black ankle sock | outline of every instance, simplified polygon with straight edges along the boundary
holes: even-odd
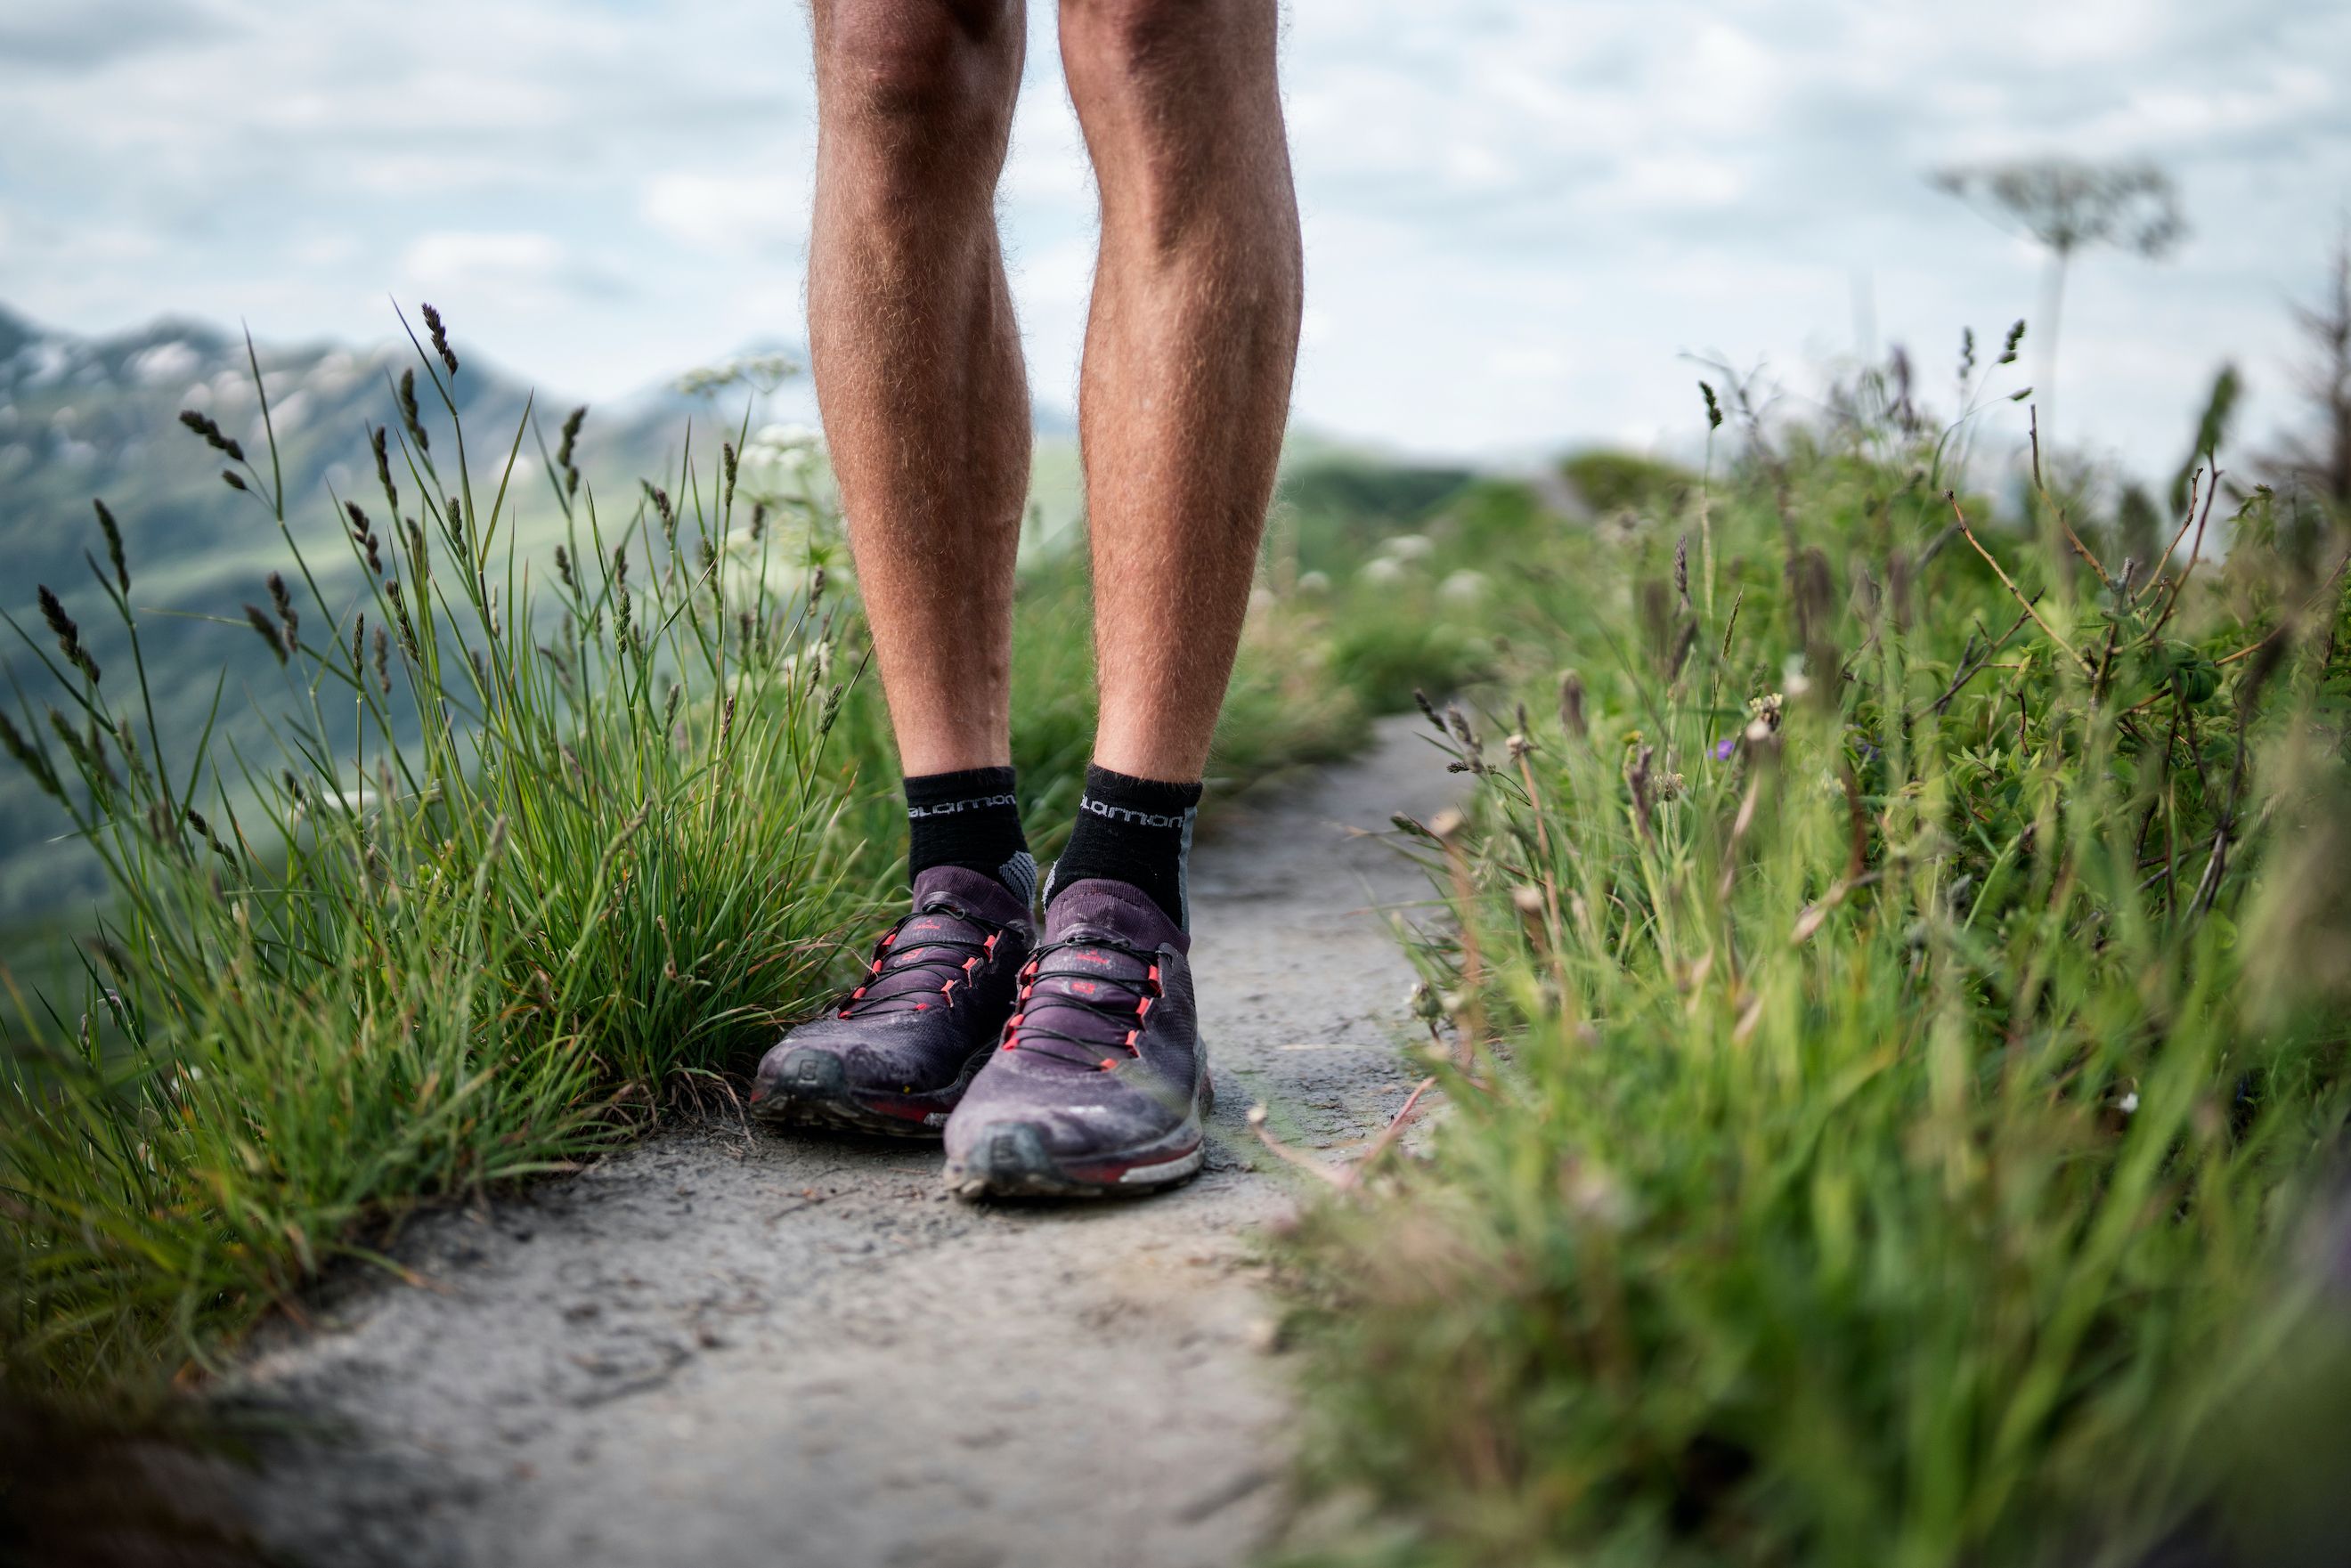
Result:
[[[1143,779],[1090,764],[1073,834],[1053,869],[1046,896],[1081,879],[1106,878],[1126,883],[1144,892],[1181,928],[1187,928],[1186,865],[1201,786]]]
[[[1033,901],[1038,872],[1021,827],[1015,793],[1016,770],[1007,766],[904,778],[904,786],[909,818],[909,881],[935,866],[953,864],[997,878],[1026,905]]]

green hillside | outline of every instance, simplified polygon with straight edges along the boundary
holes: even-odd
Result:
[[[251,453],[268,446],[244,341],[208,326],[168,319],[120,335],[91,340],[47,331],[0,310],[0,558],[7,564],[0,607],[28,630],[37,630],[36,585],[50,585],[83,627],[98,666],[127,680],[129,652],[93,581],[89,562],[92,498],[102,497],[119,519],[137,572],[131,598],[149,616],[145,658],[166,744],[192,741],[212,713],[216,690],[223,735],[249,756],[263,759],[268,744],[261,716],[278,675],[275,657],[244,623],[242,604],[266,601],[266,576],[285,560],[278,528],[256,498],[221,481],[221,456],[180,425],[181,410],[201,413]],[[291,524],[328,592],[358,587],[357,567],[340,541],[338,498],[357,499],[381,519],[384,508],[374,474],[353,469],[409,349],[256,345],[255,351],[277,436]],[[100,887],[93,857],[56,838],[57,821],[17,769],[0,777],[0,920],[21,922],[69,909]],[[660,471],[685,437],[688,410],[674,402],[609,423],[590,415],[589,480]],[[494,368],[470,365],[455,390],[470,431],[510,440],[530,403],[528,389]],[[30,651],[12,639],[4,659],[13,685],[36,691],[44,685]],[[526,537],[554,515],[542,491],[518,515]],[[453,446],[445,418],[423,410],[428,438]],[[536,412],[551,447],[565,409]],[[526,472],[538,473],[526,441]]]

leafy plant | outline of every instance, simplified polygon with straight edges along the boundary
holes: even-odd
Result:
[[[1454,910],[1458,934],[1423,949],[1431,1071],[1454,1102],[1426,1161],[1376,1164],[1310,1217],[1290,1255],[1325,1481],[1362,1490],[1376,1506],[1361,1531],[1307,1556],[1352,1563],[1902,1563],[2127,1562],[2191,1523],[2227,1535],[2244,1525],[2241,1444],[2281,1346],[2331,1344],[2325,1282],[2299,1261],[2299,1209],[2341,1147],[2351,986],[2344,580],[2339,568],[2258,603],[2196,575],[2213,486],[2150,566],[2099,562],[2047,496],[2035,507],[2072,564],[1928,484],[1949,438],[1883,428],[1760,445],[1685,520],[1712,528],[1711,551],[1665,530],[1563,538],[1526,574],[1537,604],[1510,639],[1522,703],[1499,721],[1431,711],[1474,793],[1463,816],[1405,827]]]
[[[528,414],[490,465],[474,462],[451,391],[461,363],[429,306],[430,348],[392,390],[396,418],[371,432],[374,495],[340,498],[339,525],[365,587],[348,602],[328,595],[287,515],[274,447],[251,453],[199,413],[183,420],[283,538],[291,575],[272,573],[245,618],[286,672],[274,758],[167,748],[148,693],[132,563],[102,503],[98,587],[129,634],[130,670],[98,669],[61,600],[42,588],[47,640],[18,628],[57,679],[57,700],[0,734],[106,868],[115,904],[85,947],[80,1007],[17,993],[0,1071],[0,1207],[10,1373],[78,1383],[135,1375],[157,1357],[193,1355],[337,1254],[367,1256],[356,1222],[414,1200],[549,1170],[612,1142],[671,1086],[702,1081],[821,983],[831,936],[863,894],[846,878],[859,845],[837,817],[853,774],[825,746],[861,658],[857,622],[831,604],[805,543],[836,526],[815,490],[738,509],[734,444],[607,514],[578,478],[575,412],[543,468],[568,533],[541,587],[511,543],[517,455],[538,429]]]
[[[843,945],[894,894],[904,836],[887,718],[876,684],[858,679],[867,647],[845,541],[814,431],[746,425],[612,506],[582,478],[584,409],[547,433],[527,409],[486,465],[469,455],[457,351],[429,308],[415,366],[387,385],[389,418],[369,433],[370,492],[333,498],[334,566],[290,508],[259,357],[247,350],[266,441],[249,447],[199,410],[182,420],[285,555],[217,636],[258,639],[279,678],[261,755],[162,707],[132,550],[102,501],[89,558],[97,603],[122,627],[123,667],[104,668],[68,596],[40,588],[41,626],[16,628],[53,686],[0,720],[0,741],[103,868],[113,897],[60,985],[0,975],[9,1002],[0,1055],[0,1369],[14,1390],[86,1395],[98,1412],[152,1393],[159,1370],[209,1363],[245,1324],[340,1257],[382,1261],[375,1244],[409,1207],[569,1166],[618,1144],[670,1102],[727,1109],[735,1073],[823,992]],[[1296,763],[1343,754],[1364,733],[1370,697],[1457,667],[1426,640],[1370,669],[1333,653],[1387,601],[1267,594],[1250,617],[1210,763],[1219,799]],[[1086,560],[1069,550],[1028,563],[1017,604],[1014,701],[1026,807],[1049,854],[1067,827],[1094,724]],[[771,382],[785,368],[762,359],[693,377],[698,393]],[[522,536],[523,482],[534,475],[558,526]]]

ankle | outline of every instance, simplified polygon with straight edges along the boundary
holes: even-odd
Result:
[[[909,823],[908,873],[910,883],[931,869],[945,865],[958,866],[996,879],[1026,907],[1034,901],[1038,871],[1020,824],[1014,769],[1007,766],[907,777],[904,782]]]
[[[1046,897],[1081,880],[1102,879],[1125,883],[1149,897],[1180,930],[1188,928],[1187,861],[1202,785],[1141,779],[1092,764],[1088,769],[1076,824],[1068,845],[1054,865]]]

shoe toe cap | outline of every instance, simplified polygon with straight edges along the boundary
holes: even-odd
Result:
[[[844,1064],[837,1052],[789,1039],[773,1047],[761,1061],[754,1082],[753,1098],[755,1103],[779,1092],[835,1093],[846,1087],[847,1078]]]
[[[946,1151],[951,1162],[992,1156],[998,1151],[1025,1158],[1029,1152],[1060,1160],[1086,1159],[1163,1134],[1182,1120],[1157,1103],[1138,1095],[1122,1094],[1113,1097],[1071,1095],[1067,1100],[990,1098],[965,1101],[946,1126]]]
[[[1033,1121],[998,1120],[955,1128],[952,1123],[947,1152],[953,1176],[998,1183],[1055,1174],[1044,1130]]]

